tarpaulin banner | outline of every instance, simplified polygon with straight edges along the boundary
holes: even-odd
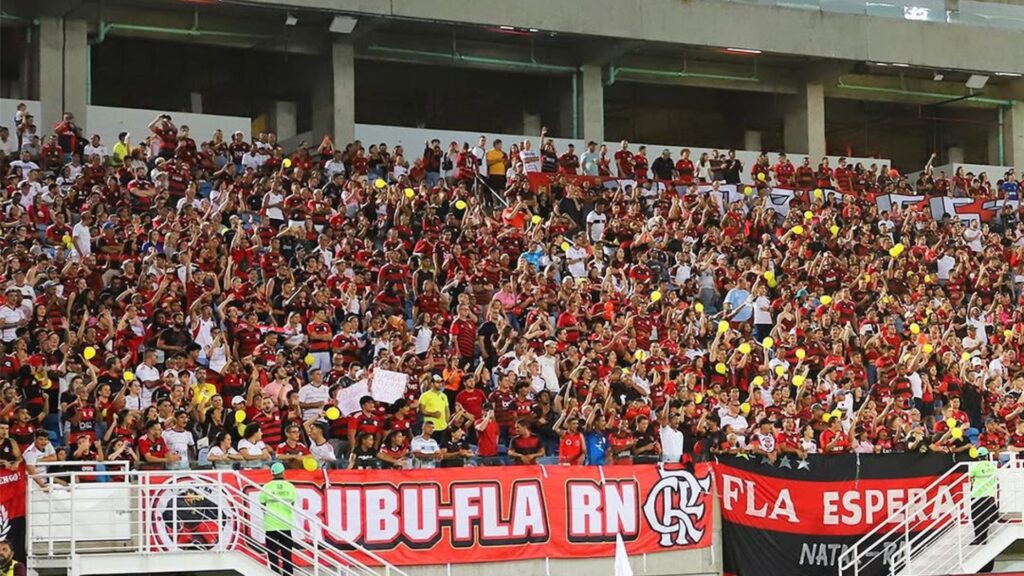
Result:
[[[25,542],[26,486],[26,473],[23,465],[14,470],[0,469],[0,541],[6,540],[10,542],[15,552],[15,558],[24,563],[26,550]]]
[[[963,484],[943,483],[931,493],[924,490],[955,464],[950,454],[908,454],[808,456],[805,460],[787,456],[773,463],[761,458],[727,458],[714,465],[723,522],[723,562],[726,573],[738,576],[835,576],[841,553],[878,525],[884,523],[911,500],[924,502],[934,497],[934,506],[926,506],[915,520],[915,527],[922,528],[949,521],[949,513],[962,496]],[[881,559],[859,570],[862,576],[887,575],[888,555],[896,552],[890,547],[881,546]]]
[[[424,558],[453,563],[493,562],[539,558],[577,558],[615,555],[616,534],[621,534],[629,554],[636,554],[710,546],[712,534],[711,468],[706,463],[692,470],[664,468],[652,465],[596,467],[447,468],[442,470],[286,472],[298,490],[296,508],[320,519],[327,531],[303,522],[291,531],[295,539],[317,538],[371,565],[373,561],[349,550],[351,541],[377,553],[384,561],[397,565],[424,564]],[[208,549],[244,547],[246,538],[238,538],[240,530],[257,542],[263,542],[263,534],[253,533],[246,525],[261,526],[262,510],[258,503],[259,487],[251,485],[238,486],[237,475],[199,472],[188,477],[202,482],[197,495],[194,481],[187,490],[175,486],[183,477],[156,477],[147,503],[153,548],[167,550],[196,545],[194,534],[200,532],[204,540],[198,544]],[[244,472],[247,478],[260,485],[271,479],[268,471]],[[246,496],[222,489],[221,483],[230,483]],[[205,501],[205,513],[191,510]],[[252,522],[236,521],[243,515]]]

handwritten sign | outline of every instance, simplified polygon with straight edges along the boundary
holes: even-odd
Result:
[[[375,400],[388,404],[392,403],[404,396],[408,382],[408,375],[404,373],[379,369],[374,371],[372,386],[372,395]]]

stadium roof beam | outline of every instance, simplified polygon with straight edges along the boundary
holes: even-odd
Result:
[[[504,25],[522,29],[537,29],[558,33],[630,39],[701,46],[750,48],[774,53],[858,61],[902,62],[917,67],[1024,73],[1024,61],[1016,52],[1005,47],[1019,45],[1019,31],[988,26],[981,35],[978,27],[769,6],[726,2],[698,2],[682,3],[677,0],[648,0],[626,3],[616,0],[588,0],[585,11],[578,4],[540,0],[523,0],[513,3],[496,0],[480,0],[470,3],[429,0],[243,0],[246,5],[288,7],[429,22],[466,23],[489,27]]]

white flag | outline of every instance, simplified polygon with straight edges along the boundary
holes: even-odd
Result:
[[[629,562],[624,542],[622,538],[621,533],[617,533],[616,538],[616,549],[614,567],[614,576],[633,576],[633,572]]]

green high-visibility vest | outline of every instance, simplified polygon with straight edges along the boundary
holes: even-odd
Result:
[[[259,497],[261,504],[265,504],[266,510],[264,516],[264,531],[291,531],[293,524],[293,505],[296,499],[296,488],[290,481],[283,480],[273,480],[264,486]]]
[[[972,480],[971,494],[972,498],[996,497],[997,482],[996,475],[997,468],[995,463],[991,461],[981,461],[970,464],[969,476]]]

